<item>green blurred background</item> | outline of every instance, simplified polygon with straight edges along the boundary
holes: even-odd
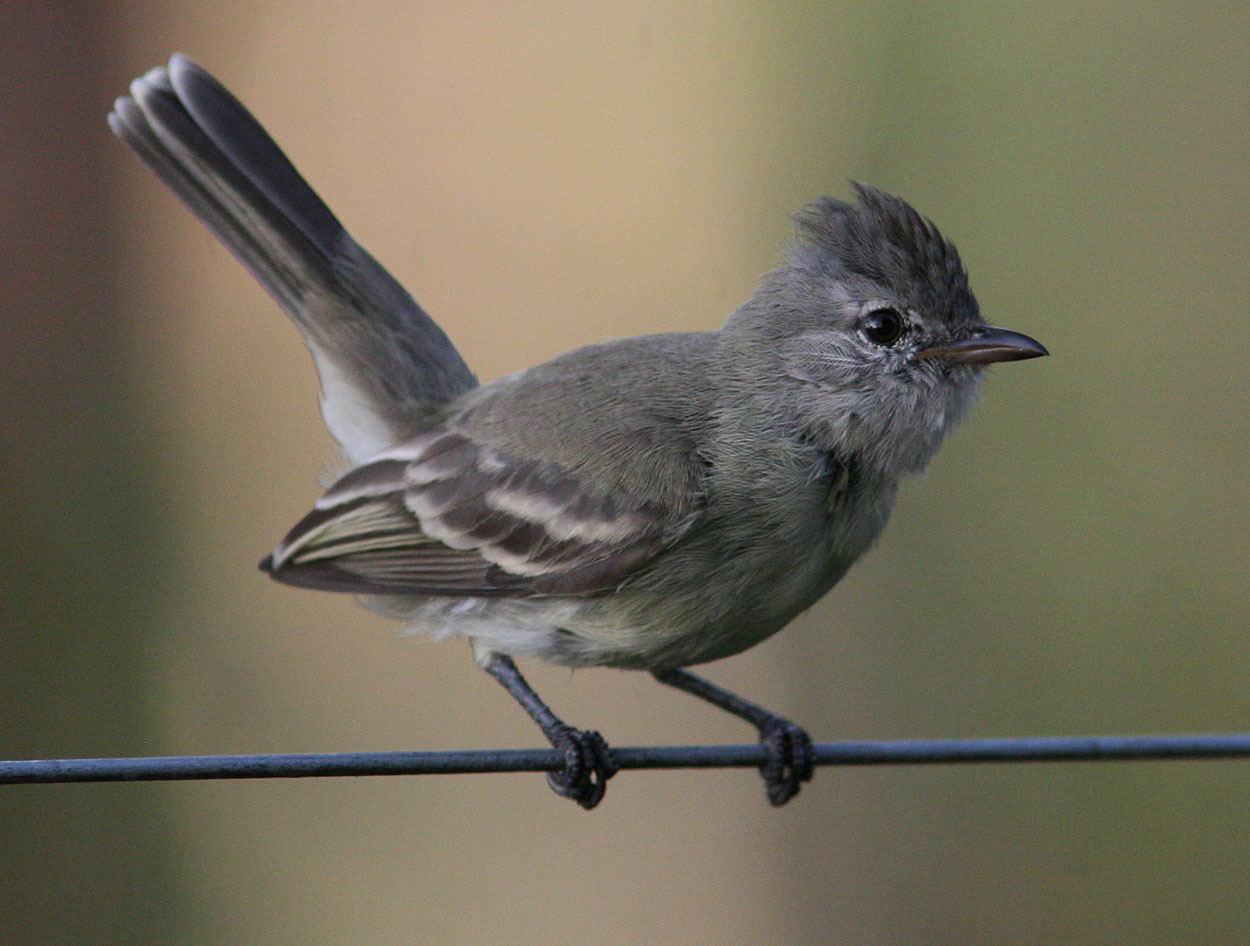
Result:
[[[716,327],[778,257],[797,205],[860,178],[906,196],[959,244],[988,319],[1039,337],[1055,357],[993,371],[974,419],[904,493],[886,539],[826,600],[766,645],[709,669],[711,676],[806,724],[817,739],[1249,729],[1250,495],[1246,352],[1250,347],[1250,8],[1243,4],[425,3],[410,0],[15,3],[0,9],[0,373],[5,501],[0,512],[0,757],[531,746],[533,726],[470,660],[465,644],[406,639],[347,600],[267,582],[254,565],[312,502],[331,450],[316,408],[314,373],[294,331],[248,276],[109,134],[103,117],[131,78],[180,49],[212,69],[254,109],[359,239],[412,288],[486,380],[607,336]],[[552,796],[538,775],[0,788],[0,938],[11,943],[1127,943],[1245,943],[1250,935],[1250,762],[823,770],[790,807],[772,811],[753,772],[623,773],[592,815]],[[531,668],[533,682],[571,723],[599,728],[616,744],[748,741],[743,726],[637,674]]]

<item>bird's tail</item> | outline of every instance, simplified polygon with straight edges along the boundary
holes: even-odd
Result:
[[[350,461],[358,463],[423,427],[434,407],[474,387],[477,381],[446,335],[394,278],[351,237],[248,110],[210,74],[182,55],[173,55],[168,67],[158,67],[131,83],[130,95],[118,99],[109,118],[110,127],[246,266],[296,323],[313,355],[321,379],[323,416]]]

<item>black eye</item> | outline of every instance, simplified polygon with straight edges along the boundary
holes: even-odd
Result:
[[[905,326],[903,318],[896,310],[889,308],[880,308],[872,311],[863,316],[860,321],[860,329],[867,338],[873,343],[884,346],[892,345],[902,336]]]

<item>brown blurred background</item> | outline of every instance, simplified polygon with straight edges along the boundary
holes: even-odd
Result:
[[[906,196],[959,243],[988,318],[1044,340],[1054,358],[995,370],[975,417],[903,497],[885,541],[830,597],[783,634],[709,674],[807,725],[817,739],[1249,729],[1250,493],[1246,352],[1250,347],[1250,8],[1243,5],[796,3],[437,3],[360,0],[20,3],[0,7],[0,397],[4,501],[0,518],[0,757],[532,746],[533,726],[471,661],[465,643],[406,639],[347,600],[270,583],[254,566],[312,501],[331,446],[316,409],[315,378],[295,331],[236,263],[108,132],[104,115],[131,78],[180,49],[212,69],[257,113],[352,231],[416,293],[485,380],[607,336],[716,327],[778,257],[794,207],[859,177]],[[622,773],[591,815],[552,795],[537,775],[0,788],[0,939],[17,944],[938,943],[1245,943],[1250,903],[1249,763],[1201,763],[824,770],[790,807],[772,811],[753,772]],[[599,728],[615,743],[748,741],[743,726],[637,674],[531,668],[533,682],[571,723]]]

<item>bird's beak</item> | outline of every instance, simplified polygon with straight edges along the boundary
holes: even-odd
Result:
[[[1026,359],[1048,355],[1047,349],[1035,340],[1021,333],[994,327],[985,327],[975,331],[969,338],[945,343],[918,351],[915,355],[916,360],[939,357],[949,362],[959,364],[985,364]]]

